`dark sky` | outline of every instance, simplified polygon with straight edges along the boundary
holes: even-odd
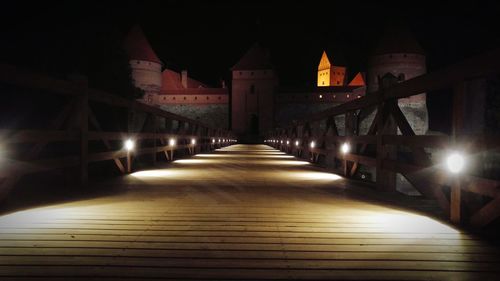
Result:
[[[0,59],[4,61],[50,68],[51,63],[63,59],[67,61],[79,55],[74,45],[97,45],[108,36],[121,38],[134,23],[140,23],[160,58],[170,67],[176,69],[188,68],[191,75],[210,83],[216,83],[222,77],[228,77],[228,70],[254,41],[259,41],[270,49],[283,84],[305,84],[315,80],[315,70],[323,49],[327,49],[334,62],[347,65],[351,71],[365,70],[367,59],[385,25],[402,24],[409,28],[427,52],[429,69],[435,69],[469,56],[500,46],[499,17],[500,13],[499,6],[495,1],[469,1],[466,5],[455,1],[431,1],[349,1],[355,4],[344,4],[339,1],[304,1],[300,3],[289,1],[97,1],[42,1],[36,2],[20,0],[4,3],[1,29],[2,35],[2,54]],[[89,46],[98,51],[100,46]]]

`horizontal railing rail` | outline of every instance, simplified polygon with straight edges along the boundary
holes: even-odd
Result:
[[[199,151],[207,151],[231,144],[235,141],[231,132],[220,128],[213,128],[205,125],[201,122],[168,112],[159,108],[117,96],[101,90],[89,88],[85,78],[80,76],[70,81],[50,77],[46,75],[9,65],[0,64],[0,84],[9,85],[17,89],[30,89],[40,94],[65,96],[69,100],[53,120],[46,120],[49,124],[43,128],[0,128],[0,162],[2,166],[0,174],[0,198],[4,198],[21,177],[27,174],[62,168],[79,166],[79,178],[82,185],[87,185],[89,163],[112,160],[121,173],[132,172],[133,157],[150,154],[153,164],[161,155],[168,160],[173,160],[175,150],[189,155]],[[101,124],[110,122],[98,116],[93,108],[97,104],[106,107],[106,111],[122,110],[127,113],[121,115],[125,119],[131,116],[144,119],[137,128],[128,120],[119,120],[127,124],[128,130],[121,130],[105,131]],[[77,147],[62,149],[64,156],[51,152],[50,146],[58,143],[70,143]],[[125,149],[124,144],[129,139],[136,146],[132,149]],[[164,126],[160,126],[160,120]]]
[[[278,128],[268,133],[266,138],[269,145],[315,162],[322,161],[338,169],[347,177],[353,177],[359,170],[360,165],[371,167],[375,170],[377,188],[383,191],[396,191],[396,173],[403,175],[420,193],[427,197],[434,198],[455,223],[464,222],[479,226],[485,226],[500,216],[500,181],[475,174],[473,170],[468,173],[452,174],[446,171],[442,161],[433,159],[449,150],[461,150],[472,158],[474,154],[499,152],[500,144],[500,137],[489,135],[464,135],[465,82],[480,78],[497,77],[500,73],[500,49],[466,60],[440,70],[398,83],[393,82],[389,85],[367,95],[312,115],[282,128]],[[416,135],[398,104],[398,100],[425,93],[433,95],[444,93],[448,88],[453,91],[452,116],[452,135]],[[365,136],[359,134],[360,122],[371,113],[374,117]],[[345,132],[340,136],[338,128],[342,124]],[[343,116],[343,120],[336,117]]]

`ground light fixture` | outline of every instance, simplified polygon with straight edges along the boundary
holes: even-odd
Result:
[[[310,146],[311,148],[315,148],[316,144],[315,145],[315,141],[311,141]]]
[[[169,141],[169,145],[172,146],[174,146],[176,144],[176,140],[173,138],[172,137]]]
[[[128,140],[125,140],[124,144],[124,148],[128,151],[130,151],[134,149],[135,145],[134,141],[130,139],[126,139]]]
[[[453,174],[457,174],[461,172],[464,169],[465,165],[465,158],[463,154],[459,152],[455,151],[451,151],[446,158],[446,166],[449,172]]]
[[[351,148],[350,144],[348,142],[344,142],[341,146],[341,152],[344,154],[346,154],[350,152]]]

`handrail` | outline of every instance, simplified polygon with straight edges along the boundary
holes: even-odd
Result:
[[[283,128],[277,128],[266,136],[269,145],[300,157],[316,162],[327,159],[347,177],[352,177],[361,165],[375,168],[377,188],[387,191],[395,191],[395,173],[401,173],[420,193],[437,201],[453,222],[465,222],[461,212],[461,205],[466,204],[473,212],[466,221],[477,226],[484,226],[500,216],[500,181],[469,175],[452,176],[429,158],[430,152],[423,149],[450,149],[460,147],[469,154],[500,149],[500,137],[485,135],[463,135],[463,129],[465,84],[468,80],[496,75],[500,74],[500,49],[498,49],[460,62],[428,74],[416,77],[400,83],[396,83],[356,99],[311,115],[299,121],[295,121]],[[452,135],[416,135],[408,121],[398,105],[397,100],[424,93],[434,95],[440,93],[431,91],[453,89],[452,118],[453,126]],[[360,111],[371,109],[376,113],[367,135],[361,135],[353,129],[358,126]],[[470,200],[461,200],[461,190],[493,198],[480,207],[468,205]],[[338,135],[337,125],[334,117],[345,113],[344,124],[345,136]],[[344,143],[349,143],[352,148],[350,152],[343,153],[340,146]],[[406,155],[404,160],[401,156],[402,153]],[[397,128],[402,133],[397,135]],[[404,151],[399,148],[404,147]]]
[[[174,151],[185,151],[189,154],[193,154],[198,151],[207,151],[234,143],[234,135],[229,131],[208,126],[198,121],[165,111],[159,108],[136,101],[113,95],[107,92],[97,89],[89,88],[85,78],[79,77],[72,81],[62,80],[22,68],[4,64],[0,64],[0,82],[18,87],[40,90],[44,94],[54,94],[67,96],[71,98],[71,102],[67,104],[46,129],[22,129],[0,128],[0,141],[2,146],[33,145],[18,159],[10,159],[9,163],[5,163],[0,174],[0,200],[24,174],[80,165],[80,170],[79,174],[82,185],[86,184],[88,176],[88,163],[99,161],[113,160],[117,168],[123,173],[130,172],[133,161],[131,156],[143,154],[151,154],[154,163],[158,153],[164,153],[166,160],[173,160]],[[92,108],[94,103],[98,103],[115,108],[125,108],[130,112],[140,112],[152,117],[145,121],[151,129],[147,131],[107,132],[102,130],[100,123]],[[37,156],[49,144],[56,142],[79,142],[79,151],[78,155],[59,156],[48,159],[41,159]],[[120,144],[128,138],[132,139],[143,144],[132,151],[126,151]],[[166,132],[160,131],[157,120],[163,117],[170,125]],[[102,142],[107,150],[92,150],[89,144],[97,141]],[[69,120],[78,121],[70,128],[63,128],[63,124]],[[172,145],[169,141],[175,137],[176,144]],[[93,125],[95,131],[89,130],[89,123]],[[174,129],[171,121],[177,121]],[[126,158],[124,166],[121,158]]]

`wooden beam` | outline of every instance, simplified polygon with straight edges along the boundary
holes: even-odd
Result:
[[[88,80],[84,77],[80,77],[75,82],[79,87],[80,94],[78,98],[79,121],[80,137],[80,184],[83,186],[87,186],[88,182],[88,153],[89,155],[88,136],[89,115],[88,112],[89,108],[88,85]]]
[[[451,186],[450,205],[450,221],[456,224],[459,224],[461,220],[461,188],[462,182],[459,178],[454,178]]]
[[[41,143],[46,144],[50,142],[61,141],[75,141],[79,140],[80,132],[75,130],[15,130],[4,130],[0,129],[0,136],[2,136],[0,142],[4,144],[11,143]]]
[[[450,141],[451,140],[449,136],[439,135],[413,135],[415,136],[407,135],[383,135],[383,143],[387,145],[397,145],[413,147],[424,147],[441,148],[445,148],[449,147]]]
[[[487,225],[500,216],[500,196],[498,196],[494,198],[474,214],[471,216],[470,220],[470,224],[477,227],[483,227]]]
[[[91,107],[89,105],[89,118],[91,122],[98,131],[102,131],[102,129]],[[115,165],[119,170],[121,173],[125,173],[125,168],[119,158],[113,158]],[[101,139],[108,150],[111,149],[111,146],[108,140],[106,139]]]

